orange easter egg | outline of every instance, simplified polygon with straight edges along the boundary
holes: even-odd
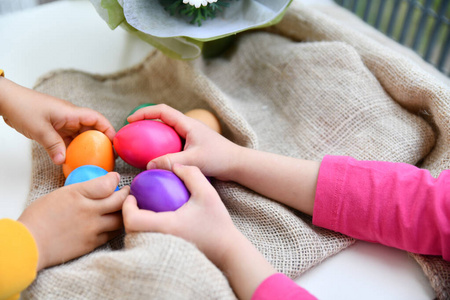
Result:
[[[195,119],[203,123],[212,129],[220,134],[221,134],[221,127],[220,123],[218,119],[214,114],[207,110],[203,109],[194,109],[185,113],[185,115]]]
[[[114,153],[112,144],[108,137],[100,131],[94,130],[90,130],[82,133],[73,139],[67,148],[66,153],[66,159],[63,165],[63,172],[66,178],[73,170],[81,166],[88,165],[94,165],[100,167],[109,172],[114,170],[115,160]]]

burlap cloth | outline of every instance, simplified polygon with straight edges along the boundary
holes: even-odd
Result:
[[[410,163],[429,169],[435,177],[443,170],[450,168],[450,92],[448,79],[435,71],[409,50],[397,45],[337,6],[305,7],[295,1],[281,23],[264,31],[247,32],[238,36],[237,44],[222,57],[208,60],[200,59],[191,62],[172,60],[157,51],[151,53],[146,60],[134,68],[106,76],[94,75],[72,70],[61,70],[46,75],[36,84],[36,89],[99,111],[105,115],[118,131],[130,110],[144,102],[165,103],[185,112],[194,108],[206,108],[215,112],[223,123],[225,136],[235,142],[245,146],[305,159],[320,160],[325,154],[348,155],[356,158]],[[120,237],[91,253],[65,264],[42,271],[36,280],[23,294],[24,299],[235,299],[234,294],[225,277],[194,245],[172,236],[153,233],[138,233]],[[293,278],[352,244],[354,239],[311,225],[311,218],[261,196],[237,184],[213,181],[215,187],[229,210],[236,225],[278,270]],[[33,175],[29,203],[63,185],[64,179],[61,168],[53,165],[41,147],[33,143]],[[450,299],[450,264],[437,257],[412,255],[422,267],[439,299]],[[139,171],[118,159],[116,170],[122,174],[121,186],[128,184]]]

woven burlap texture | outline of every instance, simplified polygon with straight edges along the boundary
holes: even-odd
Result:
[[[214,112],[223,123],[224,136],[241,145],[262,150],[305,159],[319,160],[326,154],[349,155],[359,159],[381,160],[410,163],[429,169],[435,176],[450,165],[450,99],[448,82],[414,55],[402,47],[393,46],[379,34],[337,7],[311,8],[294,1],[282,22],[264,31],[247,32],[238,36],[235,46],[221,57],[207,60],[183,61],[172,60],[155,50],[138,66],[110,75],[94,75],[72,70],[55,71],[41,78],[36,86],[38,90],[99,111],[107,117],[118,131],[131,109],[142,103],[165,103],[183,112],[196,108],[205,108]],[[234,294],[223,274],[192,245],[176,237],[154,233],[138,233],[122,236],[89,254],[65,264],[42,271],[36,280],[21,296],[27,299],[235,299]],[[354,243],[354,239],[311,225],[311,218],[270,200],[237,184],[212,180],[213,184],[219,193],[237,226],[278,270],[293,278]],[[53,165],[42,147],[33,143],[33,178],[28,203],[64,185],[64,177],[60,167]],[[427,275],[433,270],[430,280],[439,298],[448,297],[449,265],[440,258],[415,256]],[[120,186],[128,184],[140,171],[117,159],[116,169],[122,176]]]

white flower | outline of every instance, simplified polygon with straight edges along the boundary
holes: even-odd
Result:
[[[213,3],[218,1],[216,0],[183,0],[184,5],[185,4],[188,4],[197,8],[199,8],[201,6],[206,6],[210,3]]]

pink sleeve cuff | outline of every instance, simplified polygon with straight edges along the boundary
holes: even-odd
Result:
[[[317,226],[333,230],[338,229],[338,217],[340,205],[344,184],[347,180],[347,164],[350,157],[325,156],[322,161],[319,171],[318,181],[317,183],[315,201],[313,211],[313,224]]]
[[[258,287],[252,296],[252,300],[272,300],[276,299],[291,300],[295,299],[308,300],[318,299],[312,295],[307,291],[295,283],[295,282],[285,275],[281,273],[277,273],[270,276],[263,281]]]

